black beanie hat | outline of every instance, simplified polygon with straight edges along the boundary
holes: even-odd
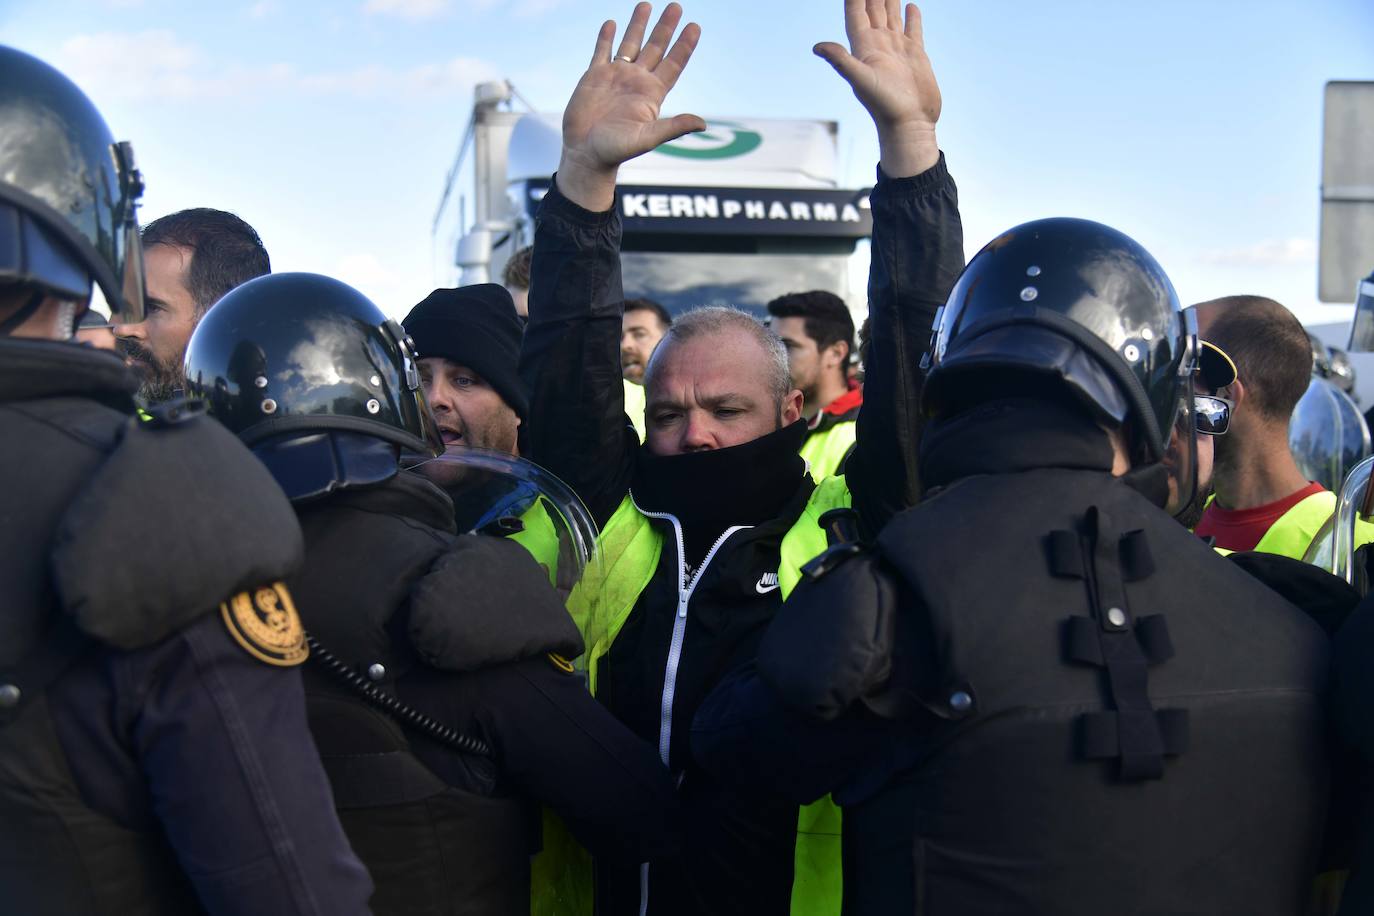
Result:
[[[492,387],[522,420],[527,419],[528,400],[518,369],[522,330],[511,295],[503,286],[488,283],[449,289],[437,289],[411,310],[402,323],[414,342],[420,358],[441,357],[471,368]]]

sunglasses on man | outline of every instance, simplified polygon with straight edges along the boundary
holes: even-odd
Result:
[[[1194,395],[1194,405],[1195,427],[1198,433],[1215,436],[1225,434],[1228,430],[1233,401],[1214,395]]]

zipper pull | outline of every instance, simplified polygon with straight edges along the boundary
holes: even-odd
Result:
[[[687,602],[681,599],[678,604],[678,612],[677,616],[684,619],[687,615]]]

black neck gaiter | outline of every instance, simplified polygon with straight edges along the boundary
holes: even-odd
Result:
[[[673,514],[683,529],[685,560],[690,567],[698,565],[721,532],[734,525],[758,525],[777,516],[796,493],[805,473],[805,462],[798,453],[808,433],[804,419],[739,446],[668,456],[653,456],[646,448],[639,451],[632,489],[636,504],[643,510]]]

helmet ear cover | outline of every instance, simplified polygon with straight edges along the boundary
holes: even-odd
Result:
[[[252,450],[293,503],[306,502],[346,488],[363,488],[383,483],[398,474],[399,445],[379,438],[371,431],[360,433],[338,430],[309,432],[296,435],[286,434],[260,439],[252,446]]]
[[[66,234],[52,231],[45,220],[35,218],[32,213],[7,200],[0,189],[0,283],[25,285],[66,300],[84,303],[91,293],[92,277],[85,263],[71,248],[71,241]]]

